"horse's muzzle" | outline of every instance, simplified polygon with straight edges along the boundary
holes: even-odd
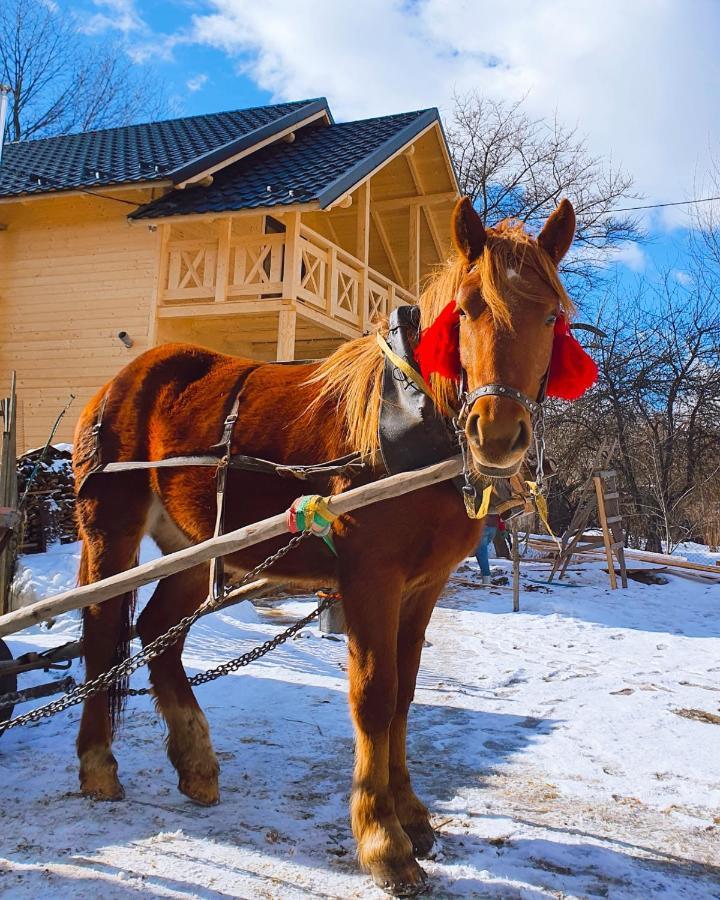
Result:
[[[465,426],[467,441],[477,468],[485,474],[497,477],[506,477],[516,473],[530,445],[532,434],[532,427],[528,411],[519,403],[509,398],[491,396],[478,399],[474,405],[467,419]]]

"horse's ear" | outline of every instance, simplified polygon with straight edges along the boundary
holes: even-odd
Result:
[[[556,265],[561,261],[570,247],[575,233],[576,219],[574,210],[572,205],[567,199],[563,199],[558,207],[550,216],[538,237],[538,242],[549,255]]]
[[[453,212],[452,221],[452,233],[454,245],[460,254],[464,257],[468,264],[473,264],[483,252],[487,237],[485,229],[481,220],[468,197],[463,197],[458,201]]]

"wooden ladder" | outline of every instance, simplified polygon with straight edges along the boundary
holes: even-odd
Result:
[[[604,547],[608,566],[608,572],[611,589],[617,589],[615,558],[619,566],[622,586],[627,588],[627,573],[624,552],[624,541],[617,471],[608,467],[616,449],[616,441],[603,441],[596,457],[596,464],[580,495],[580,500],[570,523],[561,538],[561,548],[554,562],[549,581],[558,573],[558,579],[564,576],[573,555]],[[585,530],[596,509],[602,532],[601,536],[586,534]]]

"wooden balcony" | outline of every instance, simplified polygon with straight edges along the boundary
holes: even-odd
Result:
[[[277,359],[293,358],[296,316],[342,339],[356,337],[368,332],[379,318],[386,316],[398,305],[415,301],[414,295],[358,258],[301,222],[299,214],[289,214],[285,219],[286,231],[279,233],[233,235],[231,220],[223,221],[207,237],[175,239],[167,227],[161,238],[156,309],[158,323],[170,319],[277,314],[278,318]]]

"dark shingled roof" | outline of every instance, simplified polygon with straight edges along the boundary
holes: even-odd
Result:
[[[340,124],[334,122],[324,98],[250,109],[7,144],[0,165],[0,197],[156,181],[181,183],[298,124],[293,143],[277,140],[214,172],[212,185],[175,189],[130,213],[130,219],[145,219],[317,202],[324,209],[439,118],[436,108]]]
[[[426,127],[438,118],[437,109],[426,110],[326,126],[308,126],[296,132],[295,140],[291,145],[280,141],[264,148],[215,173],[212,185],[208,187],[195,186],[173,191],[132,213],[131,218],[138,219],[202,213],[231,211],[266,206],[290,205],[318,201],[321,209],[333,202]]]
[[[320,109],[329,111],[326,100],[292,102],[229,112],[203,115],[123,127],[5,144],[0,165],[0,196],[24,194],[170,179],[178,181],[191,175],[183,171],[213,152],[225,148],[229,156],[271,134],[284,128]]]

